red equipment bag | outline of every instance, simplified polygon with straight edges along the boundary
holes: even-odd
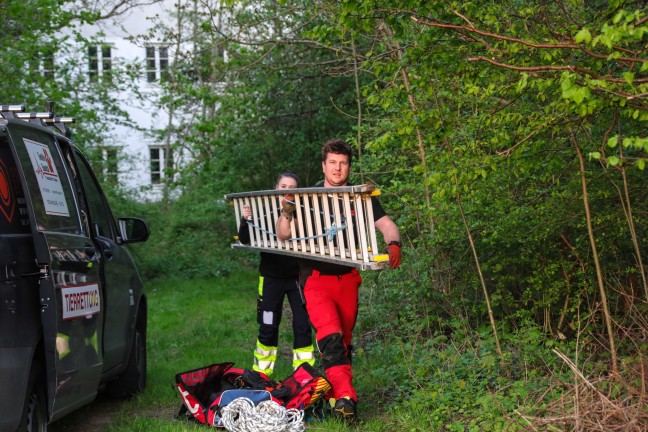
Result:
[[[289,376],[285,380],[278,382],[270,381],[265,374],[248,369],[233,368],[234,363],[228,362],[208,366],[176,374],[176,385],[182,399],[183,403],[177,418],[191,418],[201,423],[222,428],[221,409],[233,400],[240,397],[245,397],[251,400],[256,405],[265,400],[271,400],[287,408],[293,408],[304,410],[320,400],[331,388],[330,383],[312,366],[306,363],[301,365]]]
[[[302,363],[291,375],[278,383],[272,393],[276,397],[282,400],[286,409],[293,408],[304,410],[310,407],[324,397],[331,388],[329,381],[319,372],[314,367],[307,363]]]
[[[208,366],[176,374],[176,386],[183,401],[183,405],[177,417],[192,418],[201,423],[221,427],[220,420],[220,409],[232,400],[232,396],[241,397],[247,397],[257,404],[264,400],[274,400],[279,403],[282,402],[271,397],[270,390],[274,387],[265,374],[246,369],[233,368],[234,363],[228,362]],[[230,393],[236,389],[239,393]]]

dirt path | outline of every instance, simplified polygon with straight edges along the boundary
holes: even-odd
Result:
[[[95,401],[77,411],[66,416],[62,419],[51,424],[48,430],[51,432],[106,432],[116,416],[121,406],[125,402],[104,397],[100,395]]]

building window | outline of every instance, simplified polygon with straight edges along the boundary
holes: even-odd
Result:
[[[145,48],[146,52],[146,70],[147,82],[151,83],[165,78],[168,72],[169,64],[168,47],[164,46],[148,46]]]
[[[164,146],[156,146],[154,147],[149,147],[151,184],[160,184],[166,178],[172,179],[173,175],[171,171],[172,167],[173,153],[171,149],[168,149]]]
[[[30,74],[35,75],[39,75],[48,79],[54,78],[54,53],[50,50],[43,50],[38,53],[38,57],[35,59],[27,61],[27,68]]]
[[[54,54],[51,52],[42,54],[41,67],[41,74],[45,77],[49,79],[54,79]]]
[[[162,160],[162,148],[150,148],[150,161],[151,183],[154,184],[158,184],[161,182],[163,161]]]
[[[88,47],[89,71],[89,76],[92,81],[97,81],[100,77],[109,81],[111,80],[112,60],[112,46],[105,44],[93,45]]]
[[[113,185],[118,185],[118,165],[119,149],[116,147],[101,147],[102,169],[102,180],[106,183]]]

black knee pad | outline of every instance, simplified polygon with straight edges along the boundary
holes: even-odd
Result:
[[[340,365],[350,365],[347,349],[344,344],[342,334],[337,333],[326,336],[318,341],[318,346],[322,354],[322,365],[324,369]]]

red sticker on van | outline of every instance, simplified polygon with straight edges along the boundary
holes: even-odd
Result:
[[[15,202],[12,195],[12,189],[8,170],[3,160],[0,160],[0,210],[8,222],[11,223],[13,218],[13,214],[15,209]]]

